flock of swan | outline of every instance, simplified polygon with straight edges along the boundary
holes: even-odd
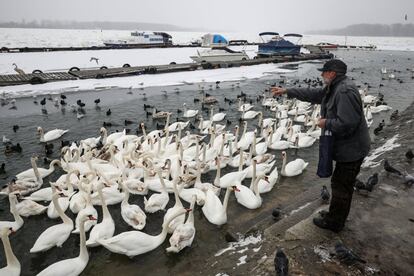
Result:
[[[56,224],[44,230],[37,238],[29,253],[43,252],[55,247],[64,247],[69,235],[80,234],[79,257],[57,262],[44,269],[37,275],[78,275],[83,271],[89,261],[88,248],[101,246],[112,252],[131,257],[146,253],[160,246],[170,233],[168,252],[177,253],[191,245],[196,233],[193,211],[199,205],[207,221],[216,225],[226,224],[228,202],[233,193],[238,203],[248,209],[259,209],[262,204],[261,194],[271,192],[279,177],[279,173],[286,178],[301,175],[309,163],[299,158],[288,162],[285,150],[311,147],[319,137],[320,131],[316,125],[321,106],[284,98],[282,102],[271,97],[262,96],[261,105],[275,113],[273,117],[265,119],[262,112],[252,110],[258,106],[239,101],[238,110],[242,119],[241,124],[230,131],[219,123],[227,117],[225,113],[210,113],[209,120],[203,119],[198,110],[190,110],[184,105],[183,117],[189,119],[198,116],[197,134],[185,130],[190,121],[170,123],[171,113],[159,111],[152,116],[161,112],[166,121],[164,130],[147,131],[143,122],[140,126],[143,136],[127,135],[125,131],[109,134],[105,128],[100,128],[100,136],[83,139],[77,144],[62,148],[61,159],[52,161],[49,168],[39,168],[36,163],[37,156],[31,158],[32,168],[19,173],[2,192],[8,195],[13,221],[0,221],[0,232],[8,265],[0,270],[0,275],[20,275],[20,264],[10,245],[9,234],[18,231],[24,224],[23,217],[42,215],[54,220]],[[164,210],[171,199],[170,194],[174,196],[174,205],[165,212],[159,235],[152,236],[143,232],[148,214]],[[120,204],[123,221],[132,229],[114,236],[116,226],[108,206]],[[377,98],[361,90],[361,96],[368,106],[365,112],[366,120],[372,123],[372,114],[381,108],[375,105]],[[45,133],[39,126],[40,142],[50,142],[63,136],[68,130],[54,129]],[[54,172],[58,165],[65,173],[45,187],[43,180]],[[202,182],[202,175],[215,170],[216,175],[212,183]],[[130,194],[142,196],[144,208],[128,200]],[[248,122],[257,122],[258,128],[248,132]],[[68,210],[77,216],[74,222],[65,214]],[[224,167],[235,168],[230,173],[221,174]],[[102,208],[103,217],[99,219],[96,208]],[[282,159],[280,170],[275,166],[278,158]],[[88,240],[84,232],[89,232]],[[277,157],[275,151],[281,153]],[[382,108],[388,110],[388,106]]]

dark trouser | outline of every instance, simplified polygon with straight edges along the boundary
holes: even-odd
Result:
[[[352,196],[354,189],[354,184],[356,177],[359,173],[360,169],[363,159],[357,161],[351,162],[336,162],[335,169],[331,178],[332,197],[329,208],[329,213],[325,217],[326,221],[335,229],[340,230],[344,227],[345,222],[350,210],[352,200]]]

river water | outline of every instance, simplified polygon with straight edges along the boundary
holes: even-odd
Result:
[[[6,163],[7,175],[0,175],[0,184],[6,184],[15,174],[30,167],[30,156],[34,153],[44,157],[44,150],[36,135],[37,125],[47,130],[53,128],[71,129],[62,139],[71,141],[99,135],[99,129],[105,121],[113,124],[109,131],[122,130],[124,119],[135,121],[134,125],[126,126],[134,132],[140,122],[145,122],[148,129],[154,129],[157,125],[145,115],[143,104],[155,105],[158,109],[175,113],[172,122],[176,119],[177,111],[185,101],[189,109],[201,109],[199,102],[195,104],[193,99],[202,97],[196,84],[173,87],[151,87],[144,90],[134,89],[130,95],[128,89],[83,91],[67,94],[68,102],[73,104],[79,99],[86,103],[86,116],[79,121],[68,106],[64,113],[61,108],[55,107],[52,101],[47,101],[46,107],[49,114],[42,114],[40,105],[35,105],[32,98],[17,99],[17,110],[10,110],[8,105],[0,107],[0,123],[1,135],[5,135],[15,143],[19,142],[23,149],[23,153],[4,154],[4,145],[0,145],[0,163]],[[190,275],[201,272],[200,268],[207,258],[226,246],[224,235],[227,231],[243,233],[257,221],[267,215],[271,216],[272,208],[285,206],[292,203],[292,198],[312,187],[326,182],[319,179],[315,176],[318,149],[316,144],[310,148],[288,151],[288,159],[301,158],[310,163],[307,169],[302,175],[292,178],[281,178],[273,191],[263,196],[263,207],[257,210],[248,210],[238,205],[233,195],[230,199],[228,211],[228,223],[219,228],[207,222],[202,213],[201,208],[195,208],[195,224],[197,231],[192,247],[184,250],[178,255],[166,254],[165,249],[168,245],[168,239],[159,247],[153,251],[131,259],[125,256],[114,254],[101,247],[89,249],[90,260],[82,275],[113,275],[118,272],[124,275]],[[341,51],[334,52],[348,64],[349,74],[359,86],[368,83],[372,86],[370,93],[375,95],[380,91],[385,97],[385,101],[395,109],[404,110],[413,100],[414,82],[408,69],[413,69],[412,52],[382,51]],[[79,252],[79,235],[71,235],[61,248],[54,248],[41,254],[30,254],[29,251],[36,239],[46,228],[60,222],[50,220],[44,215],[24,219],[25,223],[21,229],[10,237],[13,250],[22,265],[22,275],[34,275],[51,264],[63,259],[75,257]],[[235,99],[241,90],[253,99],[266,88],[268,83],[279,82],[283,77],[292,80],[319,76],[315,68],[322,66],[317,61],[297,65],[297,70],[283,76],[277,74],[261,79],[245,80],[239,84],[228,82],[220,84],[220,89],[209,90],[209,84],[205,84],[207,92],[219,99],[219,106],[225,109],[231,128],[237,124],[240,115],[236,110],[237,104],[230,105],[224,102],[224,97]],[[154,235],[160,233],[164,212],[147,215],[147,223],[144,232]],[[123,221],[120,215],[120,205],[108,207],[116,224],[115,234],[131,230]],[[7,198],[3,196],[0,199],[0,220],[11,220]],[[381,67],[398,70],[394,74],[403,81],[391,80],[381,80]],[[388,122],[390,112],[376,115],[372,130],[383,118]],[[52,158],[59,158],[60,141],[55,141]],[[130,203],[139,204],[143,209],[143,200],[141,196],[131,196]],[[203,176],[203,181],[213,182],[215,171]],[[276,154],[277,168],[281,167],[280,151],[269,151]],[[50,176],[48,180],[56,180],[63,172],[59,170]],[[0,267],[5,266],[4,252],[0,251]],[[102,99],[99,110],[92,101],[97,98]],[[274,116],[270,111],[263,109],[265,118]],[[254,128],[258,121],[249,121],[249,129]],[[20,126],[15,134],[11,127],[16,124]],[[109,116],[105,115],[109,107],[113,113]],[[260,104],[256,103],[255,110],[262,110]],[[175,203],[172,196],[168,208]],[[37,164],[42,167],[49,166],[41,164],[41,158]],[[226,167],[222,173],[232,171]],[[97,207],[100,217],[102,210]],[[167,90],[167,96],[164,95],[163,90]],[[202,113],[206,119],[208,113]],[[72,214],[68,212],[69,217],[74,218]],[[39,102],[43,97],[38,97]]]

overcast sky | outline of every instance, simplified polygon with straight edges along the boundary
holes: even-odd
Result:
[[[362,23],[378,23],[385,24],[414,22],[414,0],[283,0],[146,0],[6,0],[0,0],[0,21],[42,20],[46,19],[57,20],[98,21],[123,21],[171,24],[183,27],[222,31],[268,31],[291,32],[305,32],[309,30],[320,30],[344,27],[351,24]],[[404,15],[408,13],[408,21],[404,20]]]

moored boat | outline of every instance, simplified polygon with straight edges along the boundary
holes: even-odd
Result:
[[[162,32],[142,32],[134,31],[136,32],[131,32],[131,36],[127,39],[115,40],[108,40],[104,41],[105,46],[114,47],[125,48],[132,47],[136,47],[143,46],[141,47],[158,46],[168,46],[172,45],[172,37],[168,33]]]
[[[191,59],[197,62],[203,63],[204,62],[222,62],[237,61],[248,60],[249,58],[245,51],[235,51],[229,48],[225,47],[215,47],[210,49],[199,51],[197,49],[197,55],[195,56],[190,56]]]
[[[303,35],[297,34],[287,34],[282,37],[276,32],[263,32],[258,35],[262,38],[263,43],[259,44],[258,49],[258,57],[284,56],[294,56],[300,54],[301,45],[293,43],[284,37],[295,37],[301,39]],[[270,36],[272,37],[269,39],[265,39]]]

